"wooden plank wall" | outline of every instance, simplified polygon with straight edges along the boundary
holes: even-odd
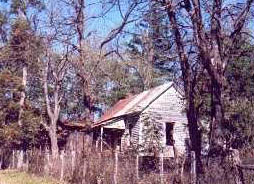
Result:
[[[183,154],[188,150],[186,142],[187,143],[189,139],[189,136],[187,124],[187,118],[184,112],[184,103],[182,98],[178,92],[177,92],[173,86],[169,90],[162,95],[147,108],[143,113],[143,114],[148,113],[152,120],[153,119],[157,122],[162,124],[164,128],[163,129],[162,133],[164,134],[162,142],[163,142],[164,146],[166,142],[165,127],[165,123],[169,123],[174,122],[173,137],[175,141],[175,146],[178,152]]]
[[[125,150],[130,146],[134,146],[134,147],[138,145],[139,135],[139,128],[140,124],[139,119],[139,115],[136,115],[136,116],[125,119],[126,128],[121,140],[122,142],[122,146],[123,150]]]

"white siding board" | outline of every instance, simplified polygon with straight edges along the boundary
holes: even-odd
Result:
[[[134,127],[132,129],[132,135],[130,140],[132,145],[136,146],[137,144],[138,146],[139,136],[140,126],[140,122],[139,121],[134,123]]]
[[[176,91],[174,87],[172,87],[169,89],[151,104],[143,113],[149,114],[149,115],[152,119],[156,119],[156,122],[166,124],[164,123],[170,122],[174,122],[173,137],[175,141],[175,146],[178,152],[178,153],[183,154],[188,150],[186,143],[189,138],[187,123],[188,123],[186,115],[184,112],[184,103],[182,98],[180,94]],[[165,133],[162,141],[165,146],[166,140]]]

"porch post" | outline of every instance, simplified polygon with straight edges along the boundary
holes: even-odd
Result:
[[[136,175],[138,181],[139,179],[139,156],[137,153],[136,158]]]
[[[97,152],[98,150],[99,138],[96,138],[95,142],[95,146]]]
[[[102,147],[100,149],[102,153],[103,147],[103,127],[101,127],[101,136],[100,134],[101,143],[100,147]]]

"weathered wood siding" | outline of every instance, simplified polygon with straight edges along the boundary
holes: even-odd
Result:
[[[68,150],[77,150],[77,152],[82,152],[83,150],[87,150],[87,149],[92,147],[93,139],[93,135],[92,133],[77,131],[73,131],[66,139],[66,140],[65,144],[61,146],[61,149]],[[60,140],[59,142],[61,143]]]
[[[139,136],[140,122],[138,121],[134,122],[133,123],[133,127],[131,129],[131,134],[130,141],[133,146],[137,146],[139,140]]]
[[[123,134],[121,138],[121,150],[123,151],[127,150],[130,145],[130,138],[129,129],[128,122],[127,124],[125,120],[125,125],[126,123],[125,128],[125,129]]]
[[[166,147],[166,144],[165,123],[175,122],[174,123],[173,134],[173,138],[175,142],[175,149],[176,147],[178,153],[184,154],[187,149],[187,144],[189,137],[187,123],[187,118],[184,112],[184,104],[182,98],[178,92],[176,91],[174,87],[172,87],[169,89],[151,104],[142,114],[147,114],[154,120],[158,123],[162,123],[163,127],[162,131],[163,135],[162,145]],[[140,131],[140,136],[142,140],[142,131]]]
[[[134,146],[134,147],[138,145],[139,135],[139,130],[140,122],[138,122],[139,120],[139,116],[137,115],[138,116],[127,118],[129,119],[125,119],[125,122],[126,128],[123,135],[121,139],[122,145],[122,149],[125,150],[130,146]]]

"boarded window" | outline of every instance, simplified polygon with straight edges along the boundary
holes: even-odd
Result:
[[[172,123],[166,123],[166,145],[171,146],[173,146],[174,142],[173,137],[173,128],[174,124]]]

